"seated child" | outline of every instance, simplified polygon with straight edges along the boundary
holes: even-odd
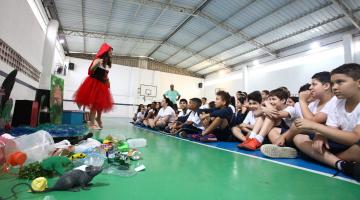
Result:
[[[208,108],[211,109],[215,109],[215,101],[211,101],[210,103],[209,101]]]
[[[291,106],[294,107],[295,106],[295,102],[296,104],[299,100],[299,97],[295,96],[290,96],[287,100],[286,104],[287,106]]]
[[[207,103],[207,98],[206,97],[202,97],[201,99],[202,105],[201,104],[200,109],[208,109],[209,107]]]
[[[164,98],[161,103],[161,107],[162,106],[157,115],[154,119],[150,119],[149,118],[148,123],[151,128],[157,128],[161,129],[165,128],[168,124],[169,123],[174,122],[176,117],[175,112],[172,107],[173,106],[171,101],[167,98]]]
[[[268,99],[269,95],[270,92],[267,90],[262,90],[261,93],[262,98],[262,102],[264,102]]]
[[[188,103],[186,99],[180,99],[180,106],[179,106],[181,110],[178,114],[177,118],[174,123],[169,124],[168,128],[170,132],[170,133],[174,134],[175,133],[181,128],[183,123],[185,123],[191,111],[192,110],[188,109]]]
[[[331,76],[329,72],[320,72],[315,74],[312,78],[310,87],[307,90],[304,86],[299,92],[300,100],[295,106],[294,112],[289,114],[294,118],[303,118],[320,123],[325,123],[327,118],[328,113],[334,109],[335,105],[336,97],[334,97],[331,88],[331,83],[330,76]],[[280,135],[280,130],[276,129],[277,128],[272,129],[268,135],[268,137],[271,143],[276,144],[274,145],[268,145],[262,146],[261,150],[266,156],[273,157],[292,158],[296,156],[296,150],[291,148],[282,148],[275,146],[276,145],[283,146],[285,145],[290,146],[292,145],[292,141],[296,134],[307,134],[296,128],[296,127],[293,123],[288,131]]]
[[[237,99],[236,102],[236,113],[232,122],[232,126],[236,126],[242,123],[244,120],[249,111],[248,108],[248,104],[247,99],[240,101],[240,99]]]
[[[180,111],[177,117],[179,118],[176,120],[184,122],[186,121],[186,119],[190,113],[191,111],[192,110],[188,109],[188,101],[185,99],[180,99],[180,106],[179,106],[181,110]],[[178,119],[181,118],[183,119]]]
[[[145,118],[148,116],[149,112],[152,108],[152,104],[148,104],[146,107],[144,117]]]
[[[231,97],[230,100],[229,108],[230,107],[231,108],[233,113],[235,114],[236,112],[236,101],[235,97]]]
[[[285,132],[289,127],[289,123],[291,126],[292,121],[284,121],[291,118],[290,112],[291,114],[293,107],[286,107],[286,101],[289,96],[289,92],[283,88],[278,88],[271,91],[268,98],[268,102],[266,102],[266,107],[259,110],[255,111],[256,121],[254,127],[249,136],[245,141],[238,145],[238,147],[243,149],[250,150],[255,150],[261,146],[264,139],[270,131],[274,126],[280,128],[281,132]]]
[[[197,139],[204,142],[215,142],[219,140],[222,141],[227,141],[231,135],[230,124],[232,120],[234,114],[232,110],[229,106],[230,100],[230,94],[224,91],[220,91],[216,93],[215,110],[209,113],[203,113],[200,117],[205,128],[205,129]]]
[[[204,129],[204,127],[203,127],[198,113],[201,105],[201,100],[198,98],[191,98],[189,102],[189,110],[191,111],[189,116],[188,117],[186,122],[182,125],[181,124],[181,128],[178,132],[180,137],[185,138],[187,138],[189,134],[190,136],[193,134],[201,134],[201,133]]]
[[[295,136],[294,141],[295,145],[303,152],[314,159],[334,168],[348,175],[353,177],[358,181],[360,181],[360,99],[360,64],[351,63],[342,65],[332,71],[331,74],[332,89],[336,97],[338,98],[335,103],[335,109],[328,113],[327,121],[325,125],[306,119],[297,119],[295,122],[295,126],[303,131],[311,131],[316,134],[308,135],[299,134]]]
[[[139,113],[142,107],[144,107],[144,105],[142,104],[140,104],[137,109],[136,113],[134,114],[133,119],[132,117],[134,124],[136,122],[138,113]]]
[[[143,121],[143,123],[145,126],[149,126],[149,119],[154,119],[157,115],[161,107],[159,103],[160,102],[153,102],[151,106],[151,109],[149,110],[147,115]]]
[[[249,110],[245,118],[242,122],[235,124],[237,125],[232,128],[232,133],[237,139],[241,141],[245,141],[246,139],[245,135],[251,132],[252,129],[255,123],[255,117],[253,112],[258,109],[260,108],[262,99],[261,93],[258,91],[254,91],[248,95],[248,110]]]
[[[145,117],[145,106],[143,105],[140,106],[140,111],[138,112],[136,117],[135,124],[142,124]]]

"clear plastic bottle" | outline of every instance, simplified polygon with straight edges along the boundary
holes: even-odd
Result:
[[[49,153],[54,150],[53,146],[54,142],[52,137],[48,132],[41,130],[34,133],[27,135],[20,136],[15,138],[14,141],[16,143],[17,147],[20,151],[25,152],[27,155],[27,161],[25,162],[29,163],[37,161],[41,161],[46,158],[49,157]]]
[[[127,142],[129,144],[129,148],[138,148],[145,147],[147,144],[147,140],[143,138],[138,138],[134,139],[128,139]]]

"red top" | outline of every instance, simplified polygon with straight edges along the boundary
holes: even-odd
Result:
[[[91,63],[88,69],[88,75],[91,75],[92,71],[91,70],[91,65],[92,67],[94,60],[95,62],[95,59],[97,59],[101,57],[111,49],[113,48],[108,44],[107,43],[103,43],[100,48],[96,55],[96,56],[93,61]]]

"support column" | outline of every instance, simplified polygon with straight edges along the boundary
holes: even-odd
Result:
[[[354,48],[352,34],[345,34],[343,37],[344,56],[344,59],[345,63],[350,63],[354,62]]]
[[[43,51],[42,64],[42,70],[40,78],[39,89],[43,89],[48,90],[50,89],[51,75],[53,67],[54,55],[56,47],[56,42],[59,24],[57,20],[51,20],[48,25],[47,28],[44,45]]]

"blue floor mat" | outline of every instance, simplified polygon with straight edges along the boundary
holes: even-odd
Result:
[[[258,150],[254,151],[250,151],[244,150],[237,148],[237,142],[221,142],[205,143],[193,140],[190,140],[193,142],[226,150],[233,152],[242,154],[259,158],[266,160],[272,161],[278,163],[288,165],[317,173],[329,176],[333,176],[333,174],[337,173],[337,170],[330,168],[315,161],[308,157],[303,154],[299,154],[299,156],[295,159],[278,159],[270,158],[265,156]],[[137,127],[145,129],[155,133],[163,134],[164,132],[148,128],[143,126],[135,125]],[[353,180],[350,182],[354,182],[354,179],[343,174],[344,173],[339,173],[336,177],[349,180]],[[166,136],[173,137],[177,136],[168,135]]]
[[[51,136],[55,137],[71,137],[83,135],[87,133],[88,129],[86,125],[77,125],[61,124],[57,125],[53,124],[42,124],[35,128],[29,126],[13,127],[10,131],[10,135],[18,137],[16,136],[27,135],[33,133],[37,131],[42,130],[49,132]],[[1,133],[3,131],[1,130],[0,130]]]

